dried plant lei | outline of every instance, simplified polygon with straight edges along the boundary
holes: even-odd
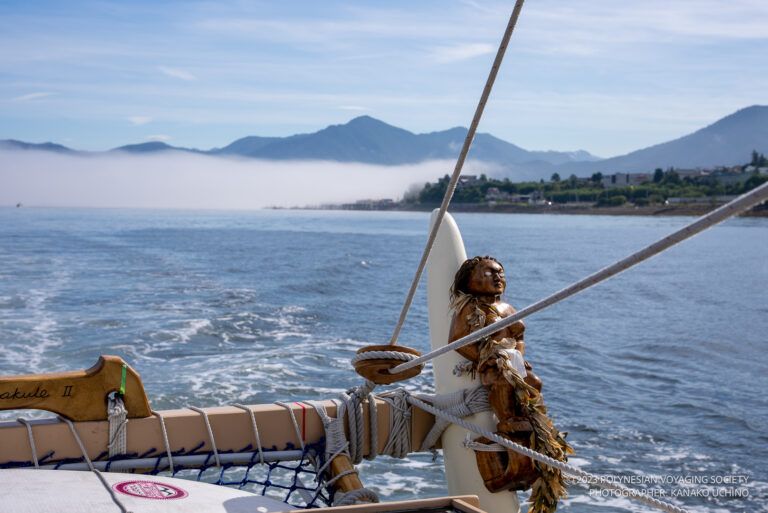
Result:
[[[540,393],[536,389],[525,383],[518,373],[514,372],[509,364],[507,355],[502,352],[497,352],[496,364],[506,379],[513,384],[517,402],[523,406],[523,410],[533,429],[531,437],[531,449],[559,461],[567,461],[568,454],[573,454],[573,450],[547,415],[547,410]],[[539,462],[534,462],[540,475],[532,485],[532,491],[529,501],[532,505],[528,513],[553,513],[557,508],[558,501],[568,495],[563,476],[561,471]]]

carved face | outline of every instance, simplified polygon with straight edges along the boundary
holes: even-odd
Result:
[[[502,266],[497,262],[490,260],[481,260],[475,267],[471,274],[468,285],[469,292],[474,295],[493,295],[495,296],[503,294],[506,286],[505,274]]]

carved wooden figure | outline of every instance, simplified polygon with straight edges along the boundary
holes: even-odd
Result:
[[[490,404],[498,420],[497,433],[530,448],[532,428],[523,406],[517,398],[514,386],[504,374],[504,367],[519,374],[527,384],[537,390],[541,391],[541,381],[533,373],[529,364],[523,360],[525,350],[524,335],[525,327],[522,322],[518,322],[487,338],[456,350],[472,363],[472,372],[478,374],[482,384],[488,388]],[[466,260],[457,273],[451,290],[454,313],[450,333],[452,341],[463,337],[502,318],[514,314],[516,309],[500,299],[507,286],[503,266],[493,258],[485,256]],[[512,451],[502,452],[487,452],[477,451],[477,463],[486,486],[492,492],[509,489],[522,490],[529,488],[538,477],[538,473],[531,459]],[[490,443],[488,439],[480,438],[481,443]]]

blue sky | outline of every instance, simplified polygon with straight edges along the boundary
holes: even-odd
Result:
[[[177,146],[208,148],[221,146],[246,135],[283,135],[314,131],[365,113],[417,133],[468,125],[513,2],[452,1],[322,2],[214,1],[210,2],[0,1],[0,139],[12,138],[35,142],[54,141],[79,149],[98,150],[149,140],[162,140]],[[480,129],[528,149],[585,150],[607,157],[684,135],[744,106],[768,103],[768,3],[764,0],[646,0],[642,2],[529,0],[526,4]]]

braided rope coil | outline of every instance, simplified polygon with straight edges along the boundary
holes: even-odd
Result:
[[[368,351],[356,354],[351,361],[354,366],[358,362],[377,359],[384,359],[397,360],[407,362],[417,358],[417,355],[396,351]]]

